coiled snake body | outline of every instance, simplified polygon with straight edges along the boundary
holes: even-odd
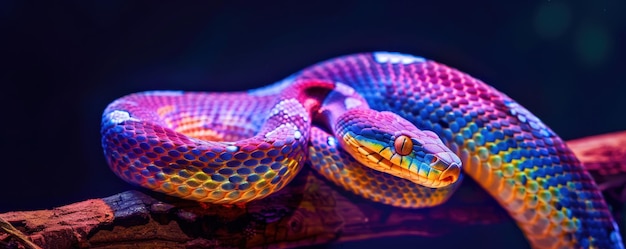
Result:
[[[414,56],[396,53],[377,52],[345,56],[318,63],[270,86],[245,92],[219,93],[156,91],[132,94],[114,101],[104,111],[102,125],[102,143],[110,168],[124,180],[157,191],[184,198],[205,202],[230,204],[248,202],[271,194],[289,182],[305,162],[332,182],[368,199],[400,207],[415,208],[437,205],[445,201],[459,184],[461,168],[501,204],[517,222],[534,248],[624,248],[618,229],[596,184],[564,142],[535,116],[504,94],[468,75],[441,64]]]

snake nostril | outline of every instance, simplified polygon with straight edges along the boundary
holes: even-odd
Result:
[[[430,158],[430,167],[439,171],[442,172],[448,169],[449,167],[449,165],[442,160],[437,156],[432,156],[434,157]]]

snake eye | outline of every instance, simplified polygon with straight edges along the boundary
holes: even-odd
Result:
[[[400,156],[405,156],[410,154],[413,148],[413,143],[411,139],[408,136],[404,135],[400,135],[395,139],[394,144],[394,148],[397,154],[402,155]]]

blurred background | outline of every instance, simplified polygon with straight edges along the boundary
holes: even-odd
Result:
[[[188,1],[184,4],[131,1],[81,1],[62,3],[5,0],[0,2],[0,57],[4,62],[0,72],[0,91],[1,111],[0,212],[51,208],[91,198],[106,197],[132,188],[109,171],[103,156],[99,134],[101,114],[108,103],[126,94],[147,90],[231,91],[248,89],[269,84],[318,61],[350,53],[381,50],[396,51],[423,56],[462,70],[494,86],[527,107],[566,140],[625,129],[626,85],[626,1],[612,0],[484,1],[276,1],[272,3],[219,1]],[[365,244],[341,244],[346,248]]]

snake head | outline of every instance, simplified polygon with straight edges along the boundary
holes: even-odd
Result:
[[[340,116],[336,125],[336,135],[339,139],[341,146],[358,161],[362,164],[373,169],[406,179],[426,187],[436,188],[445,187],[456,182],[459,178],[461,170],[461,159],[447,147],[435,133],[418,129],[413,124],[396,114],[389,112],[381,112],[369,109],[352,109]]]

